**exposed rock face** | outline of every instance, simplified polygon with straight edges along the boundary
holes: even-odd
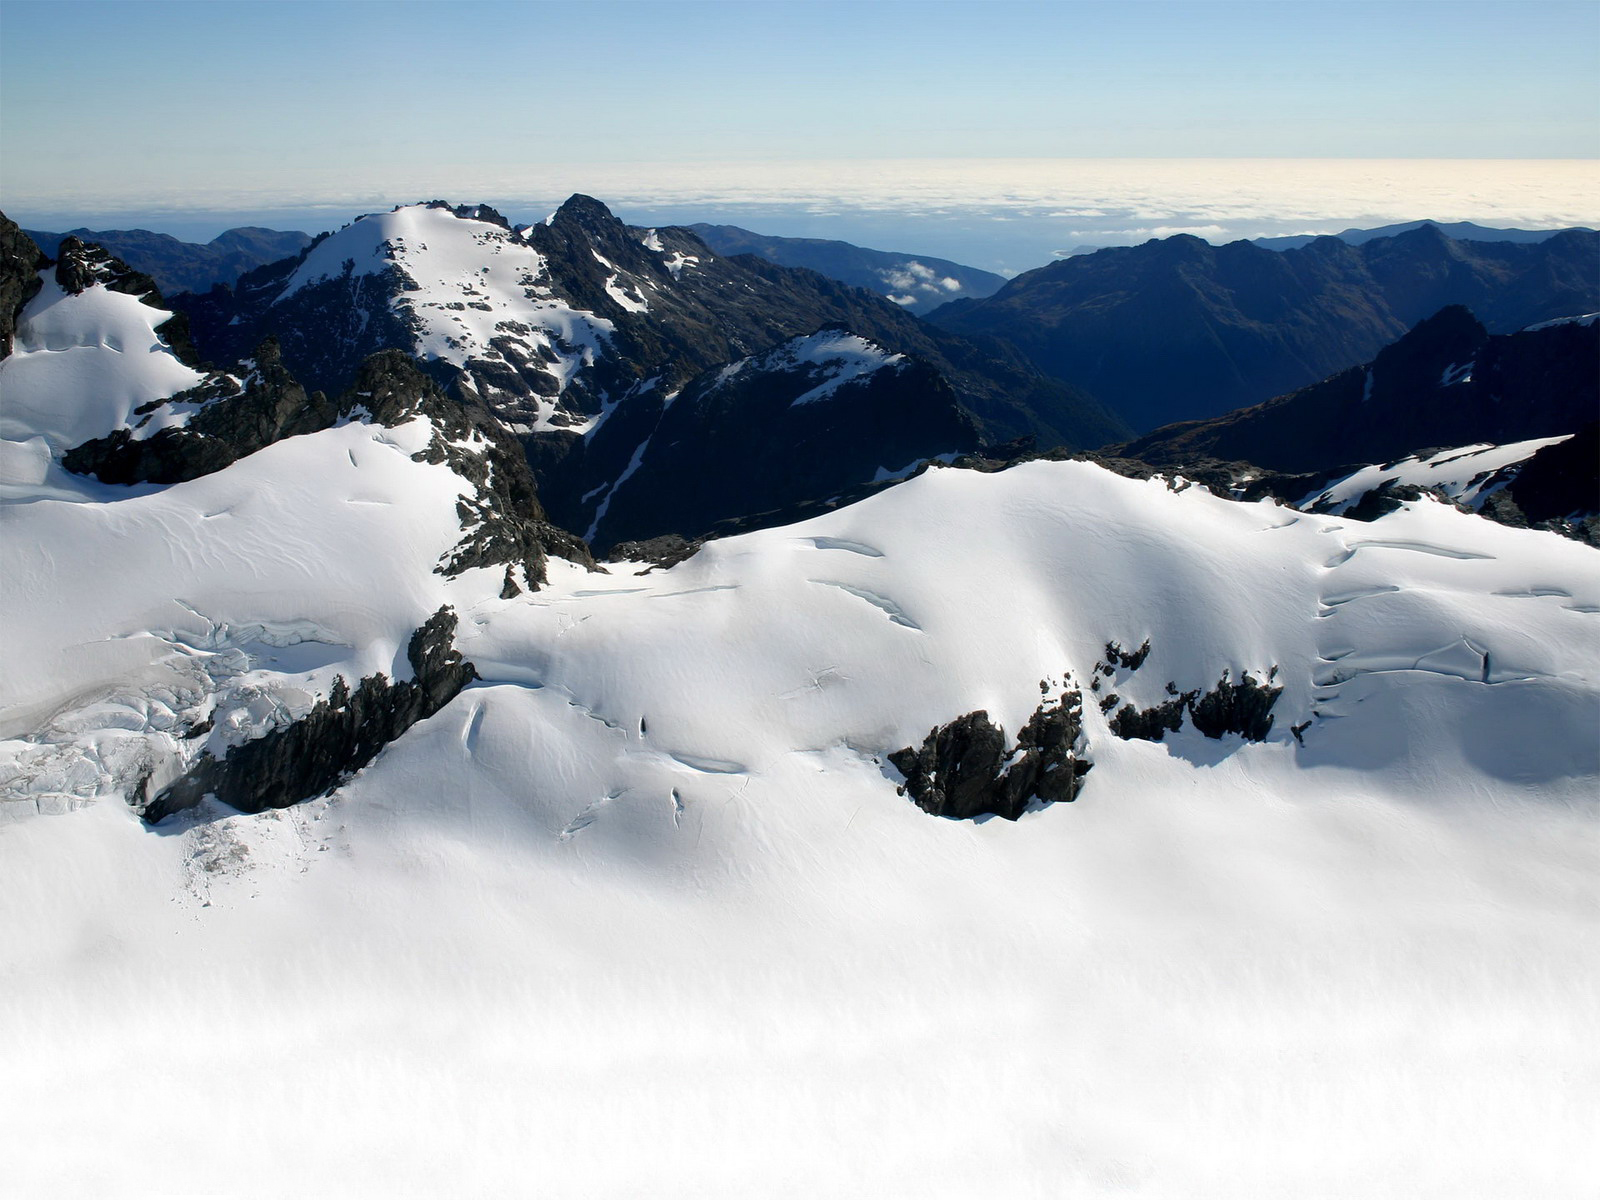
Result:
[[[395,683],[380,674],[362,679],[353,692],[340,677],[329,695],[303,719],[234,747],[221,760],[206,753],[183,775],[143,806],[142,817],[151,824],[196,805],[209,794],[240,811],[253,812],[286,807],[332,790],[370,762],[382,748],[420,720],[435,714],[478,675],[452,646],[457,616],[445,607],[412,635],[407,652],[414,679]]]
[[[1600,545],[1600,433],[1600,423],[1590,421],[1567,441],[1544,447],[1526,461],[1507,470],[1508,481],[1503,489],[1489,495],[1480,510],[1484,515],[1511,526],[1548,529],[1591,545]]]
[[[401,351],[381,352],[363,363],[353,386],[335,402],[318,392],[308,394],[284,367],[275,341],[261,344],[242,384],[230,376],[215,376],[201,387],[160,403],[202,405],[185,423],[138,439],[136,430],[120,430],[72,449],[63,459],[66,468],[112,483],[173,483],[204,476],[285,437],[315,432],[356,416],[393,428],[422,415],[432,422],[435,435],[417,459],[447,465],[471,487],[457,504],[464,537],[438,569],[451,576],[472,567],[504,565],[506,596],[544,583],[546,551],[590,566],[594,564],[583,542],[546,521],[522,447],[483,409],[453,401]]]
[[[692,538],[706,534],[723,521],[784,510],[800,502],[833,496],[929,458],[971,450],[979,442],[979,429],[938,372],[920,360],[890,353],[837,327],[791,341],[765,354],[702,374],[672,397],[641,395],[607,419],[562,467],[547,474],[541,491],[560,523],[586,531],[598,547],[674,534]]]
[[[1158,705],[1142,710],[1136,709],[1130,704],[1125,704],[1112,715],[1109,723],[1113,734],[1125,740],[1162,741],[1167,733],[1179,731],[1185,713],[1199,695],[1196,690],[1179,695]]]
[[[1151,651],[1151,641],[1147,638],[1135,651],[1124,650],[1117,641],[1108,642],[1105,648],[1106,664],[1114,669],[1118,667],[1130,671],[1137,671],[1147,659]]]
[[[672,535],[695,539],[733,522],[758,526],[910,469],[925,459],[975,450],[984,442],[1029,435],[1046,444],[1096,445],[1125,428],[1090,397],[1047,377],[999,340],[958,336],[926,325],[883,297],[749,255],[719,256],[686,229],[631,229],[591,197],[576,195],[542,224],[514,229],[494,210],[432,202],[365,217],[310,246],[300,257],[245,275],[237,287],[183,300],[212,355],[229,362],[266,334],[278,338],[284,365],[309,388],[340,394],[366,356],[389,347],[419,357],[424,371],[520,439],[543,502],[559,523],[605,545]],[[821,330],[863,340],[902,366],[845,384],[827,404],[804,402],[817,381],[775,359]]]
[[[1162,741],[1168,733],[1178,732],[1187,713],[1194,727],[1209,738],[1216,739],[1233,732],[1251,741],[1264,741],[1273,726],[1272,709],[1284,688],[1272,685],[1278,673],[1274,665],[1263,682],[1246,671],[1238,683],[1231,681],[1231,671],[1225,671],[1214,689],[1180,691],[1175,682],[1168,680],[1165,690],[1170,698],[1143,710],[1124,702],[1119,709],[1120,697],[1113,692],[1101,698],[1101,711],[1109,714],[1108,723],[1113,734],[1125,740]],[[1150,656],[1152,645],[1147,638],[1136,651],[1127,651],[1114,641],[1106,644],[1105,661],[1096,665],[1093,691],[1100,691],[1102,678],[1110,679],[1120,671],[1136,673]]]
[[[1274,721],[1271,711],[1283,689],[1281,685],[1273,686],[1271,681],[1277,672],[1274,667],[1266,681],[1258,680],[1245,671],[1238,683],[1232,683],[1226,671],[1216,687],[1198,697],[1190,706],[1191,718],[1196,728],[1208,738],[1218,739],[1228,733],[1235,733],[1250,741],[1263,741],[1268,736]]]
[[[1208,691],[1193,690],[1179,693],[1171,683],[1167,687],[1173,698],[1141,711],[1130,704],[1122,706],[1110,719],[1111,732],[1125,740],[1162,741],[1167,733],[1179,731],[1185,712],[1189,715],[1193,726],[1208,738],[1219,739],[1229,733],[1235,733],[1250,741],[1264,741],[1275,722],[1271,711],[1284,688],[1271,685],[1277,671],[1274,667],[1264,682],[1245,672],[1238,683],[1231,682],[1231,672],[1225,672],[1215,687]]]
[[[1530,324],[1600,310],[1600,233],[1573,231],[1533,244],[1459,242],[1428,226],[1354,246],[1331,236],[1319,238],[1302,248],[1279,252],[1242,242],[1215,247],[1186,235],[1069,258],[1018,276],[987,300],[957,301],[931,313],[928,320],[959,333],[1000,335],[1014,342],[1044,371],[1090,391],[1140,430],[1215,415],[1299,388],[1367,360],[1414,325],[1447,305],[1468,305],[1494,333],[1508,334]],[[1254,460],[1253,454],[1217,454]]]
[[[1019,734],[1016,746],[1008,749],[1005,733],[980,709],[932,730],[920,747],[907,747],[888,755],[891,762],[905,777],[904,791],[929,814],[961,819],[993,814],[1015,822],[1031,804],[1074,801],[1092,764],[1081,752],[1082,726],[1081,691],[1068,685],[1055,704],[1042,703]]]
[[[43,284],[38,274],[49,262],[38,247],[13,221],[0,212],[0,359],[10,354],[13,346],[17,319],[26,305],[38,292]]]

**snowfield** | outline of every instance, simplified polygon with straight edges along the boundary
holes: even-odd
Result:
[[[994,474],[937,468],[820,519],[713,542],[671,570],[615,563],[603,574],[552,559],[547,588],[505,600],[498,568],[435,572],[457,539],[462,477],[412,457],[433,434],[426,417],[392,430],[358,421],[281,442],[187,484],[119,490],[66,477],[48,451],[126,420],[131,393],[92,415],[12,406],[12,367],[6,364],[5,459],[31,464],[0,493],[0,897],[0,1108],[8,1191],[16,1195],[1087,1196],[1214,1197],[1589,1197],[1600,1174],[1591,1116],[1600,1092],[1595,846],[1600,746],[1600,559],[1590,547],[1418,500],[1373,523],[1221,499],[1181,481],[1128,480],[1083,462],[1033,462]],[[406,638],[443,604],[458,614],[456,645],[482,677],[330,795],[253,816],[210,803],[146,827],[125,794],[300,717],[342,677],[407,676]],[[1088,773],[1080,799],[1004,821],[935,819],[901,795],[887,755],[980,708],[1014,737],[1044,696],[1082,687]],[[1161,742],[1119,740],[1099,700],[1145,708],[1246,675],[1282,686],[1267,740],[1206,739],[1187,722]],[[1099,670],[1111,641],[1129,650],[1150,643],[1144,664]]]
[[[426,575],[446,528],[428,531],[423,480],[386,482],[382,447],[353,426],[280,444],[211,478],[116,503],[12,505],[7,545],[62,544],[122,582],[8,576],[10,622],[63,649],[156,626],[163,585],[216,623],[318,616],[350,644],[349,671],[393,657],[399,629],[444,597],[463,615],[458,644],[485,677],[331,797],[258,817],[204,810],[148,829],[115,797],[0,827],[8,897],[4,1104],[15,1185],[28,1193],[425,1194],[536,1190],[553,1195],[705,1194],[1343,1196],[1584,1195],[1597,1167],[1586,1113],[1595,1096],[1594,799],[1600,581],[1588,548],[1422,503],[1369,526],[1122,479],[1085,464],[1033,464],[992,476],[938,469],[829,518],[716,543],[673,570],[599,575],[554,562],[548,590],[504,602],[488,578]],[[1276,665],[1285,688],[1268,742],[1209,741],[1186,727],[1163,744],[1118,741],[1088,703],[1090,773],[1082,799],[1007,823],[936,820],[897,794],[883,754],[978,706],[1014,732],[1048,681],[1087,680],[1108,639],[1148,639],[1150,660],[1111,683],[1134,702]],[[172,522],[225,500],[246,494],[264,510],[232,536],[204,538]],[[353,452],[377,504],[357,504],[334,461]],[[124,662],[83,651],[105,687],[140,678]],[[35,711],[67,692],[8,648],[27,668]],[[261,588],[292,557],[302,565],[282,591]],[[170,531],[171,557],[140,556]]]
[[[170,354],[155,329],[172,314],[145,304],[138,298],[96,284],[75,295],[64,291],[49,272],[42,272],[42,286],[23,314],[13,352],[0,363],[0,438],[19,443],[41,436],[54,454],[130,422],[134,409],[150,401],[169,396],[199,384],[205,377]]]

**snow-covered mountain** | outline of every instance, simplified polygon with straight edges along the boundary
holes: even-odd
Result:
[[[936,366],[995,441],[1030,433],[1082,447],[1101,443],[1121,424],[1088,397],[1041,375],[1012,348],[987,338],[965,339],[931,329],[880,296],[756,257],[716,255],[688,230],[628,228],[592,197],[573,196],[543,223],[515,229],[491,208],[434,202],[363,217],[313,245],[304,256],[246,275],[235,292],[183,298],[202,342],[222,359],[248,354],[263,335],[279,338],[287,364],[310,387],[334,390],[346,387],[361,359],[377,349],[399,347],[434,364],[439,377],[462,386],[508,423],[527,433],[581,433],[603,412],[653,380],[670,392],[701,373],[829,326],[841,326],[895,352],[913,354]]]
[[[250,358],[263,337],[275,338],[285,365],[307,388],[344,391],[367,354],[392,346],[416,357],[440,383],[487,410],[524,443],[549,510],[569,528],[591,531],[604,544],[665,534],[696,537],[719,522],[828,498],[922,459],[1022,437],[1077,446],[1096,445],[1126,429],[1085,394],[1046,378],[1003,342],[964,339],[926,326],[882,297],[757,257],[715,255],[687,229],[630,229],[589,197],[575,196],[542,224],[515,230],[491,209],[429,203],[364,217],[313,245],[304,255],[244,277],[237,291],[179,298],[207,352],[222,363]],[[851,386],[824,409],[791,409],[794,362],[782,350],[822,333],[861,339],[909,368]],[[694,473],[670,481],[679,505],[641,496],[635,456],[652,444],[643,480],[675,464]],[[793,454],[777,472],[751,437],[773,448],[790,439],[820,452]],[[701,401],[735,371],[739,385],[714,404]],[[664,416],[680,394],[695,399]]]
[[[1374,521],[1221,497],[1176,475],[1129,479],[1086,461],[1033,461],[990,472],[937,466],[816,518],[707,542],[672,565],[593,562],[548,522],[491,408],[446,395],[402,353],[367,358],[333,398],[303,389],[270,352],[223,374],[184,362],[180,329],[118,265],[85,249],[38,273],[0,370],[0,658],[1,1062],[9,1181],[21,1192],[519,1193],[637,1194],[641,1178],[666,1194],[1189,1195],[1581,1195],[1593,1175],[1593,843],[1600,764],[1600,574],[1594,549],[1547,532],[1510,528],[1422,495]],[[845,327],[786,340],[683,381],[628,458],[634,479],[709,471],[682,442],[726,405],[750,418],[751,488],[776,470],[758,435],[826,438],[899,402],[932,365]],[[312,250],[296,292],[367,289],[389,269],[322,277]],[[620,400],[587,425],[594,447],[630,419]],[[616,271],[615,287],[652,306],[664,295]],[[425,331],[455,310],[407,309]],[[524,252],[507,238],[489,276]],[[624,513],[632,477],[604,497]]]

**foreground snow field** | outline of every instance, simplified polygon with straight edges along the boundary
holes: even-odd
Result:
[[[94,285],[72,299],[41,291],[0,378],[9,402],[0,450],[0,1140],[8,1195],[233,1195],[1457,1197],[1592,1197],[1600,1169],[1591,1122],[1600,1082],[1595,836],[1600,756],[1600,563],[1591,547],[1418,500],[1373,523],[1221,499],[1179,480],[1130,480],[1081,462],[1031,462],[994,474],[938,468],[820,519],[713,542],[671,569],[548,562],[548,586],[516,595],[501,562],[445,575],[474,483],[425,453],[442,433],[423,409],[388,428],[361,411],[181,484],[112,488],[64,472],[61,452],[188,383],[143,313]],[[197,762],[295,725],[346,681],[409,675],[411,634],[445,606],[479,679],[331,794],[251,816],[209,800],[149,826],[134,809]],[[1082,796],[1005,821],[936,819],[901,795],[889,755],[980,709],[1015,739],[1041,702],[1076,688],[1083,697]],[[1281,687],[1264,741],[1203,737],[1190,716],[1161,742],[1120,739],[1112,722],[1227,680]]]
[[[1368,525],[1118,478],[1085,463],[1035,463],[992,476],[940,469],[824,519],[715,543],[671,571],[593,573],[555,562],[546,591],[501,601],[490,570],[447,580],[427,572],[454,532],[389,431],[354,425],[282,443],[208,478],[113,502],[36,501],[6,510],[8,548],[71,547],[53,566],[7,572],[10,712],[135,703],[150,669],[210,628],[319,622],[318,669],[273,680],[263,645],[246,646],[264,687],[316,689],[330,658],[356,674],[394,655],[406,631],[443,599],[462,616],[456,643],[484,677],[330,798],[251,817],[209,807],[148,828],[112,794],[0,825],[6,891],[3,1114],[14,1186],[28,1194],[665,1194],[1349,1196],[1587,1195],[1599,1167],[1589,1134],[1595,1087],[1594,807],[1600,582],[1589,548],[1423,503]],[[977,707],[1014,733],[1048,683],[1088,680],[1107,642],[1149,638],[1150,660],[1108,683],[1136,703],[1275,665],[1284,688],[1270,739],[1119,741],[1086,703],[1090,773],[1082,799],[1006,822],[937,820],[897,795],[884,754]],[[135,666],[92,647],[136,640],[154,630]],[[72,648],[82,673],[63,677],[32,659]],[[205,538],[180,517],[230,524]],[[105,733],[59,740],[66,756]]]

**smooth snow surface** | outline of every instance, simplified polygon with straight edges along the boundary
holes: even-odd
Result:
[[[97,282],[76,295],[65,292],[48,272],[42,272],[42,289],[25,307],[18,322],[13,352],[0,363],[0,437],[8,443],[24,443],[41,436],[55,457],[80,443],[129,425],[135,408],[199,384],[205,377],[177,359],[155,331],[172,313],[143,304],[138,297],[114,291]],[[165,408],[155,419],[169,424],[177,418]],[[4,450],[6,464],[23,453],[9,447]],[[0,477],[4,483],[26,483],[28,471],[22,478]]]
[[[814,521],[713,542],[670,571],[615,565],[603,575],[552,560],[548,589],[504,601],[496,570],[446,580],[431,569],[455,538],[456,476],[408,457],[429,433],[422,420],[398,431],[353,425],[283,442],[207,478],[122,499],[14,504],[5,510],[4,709],[12,763],[0,832],[0,1052],[7,1188],[19,1194],[1103,1197],[1589,1197],[1600,1171],[1591,1121],[1597,1094],[1596,783],[1600,776],[1600,561],[1591,548],[1421,501],[1370,525],[1119,477],[1084,462],[1034,462],[991,475],[940,468]],[[240,713],[234,737],[259,729],[331,678],[403,666],[404,637],[442,602],[459,612],[458,646],[484,677],[329,798],[253,817],[210,808],[146,829],[120,799],[131,759],[172,771],[187,711]],[[1005,822],[936,820],[897,794],[885,754],[978,707],[1014,734],[1049,687],[1089,681],[1109,639],[1131,648],[1150,640],[1149,660],[1084,692],[1089,773],[1082,799]],[[1137,706],[1273,667],[1284,689],[1267,742],[1209,741],[1187,726],[1162,744],[1116,740],[1094,701],[1112,691]]]

